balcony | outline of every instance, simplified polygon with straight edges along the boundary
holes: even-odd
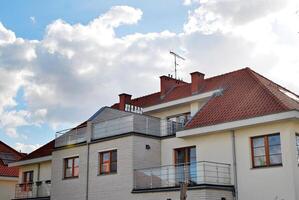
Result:
[[[85,126],[79,126],[77,127],[60,131],[56,133],[55,146],[55,147],[59,147],[76,144],[81,143],[86,141],[87,137],[87,127]]]
[[[93,130],[92,139],[98,139],[132,132],[161,137],[161,136],[165,136],[174,135],[178,131],[184,129],[182,124],[169,121],[149,116],[138,114],[132,114],[125,116],[116,118],[100,122],[93,125]]]
[[[222,186],[231,186],[231,176],[230,172],[231,168],[229,164],[220,163],[203,161],[198,161],[200,162],[195,162],[186,164],[172,165],[163,166],[151,168],[134,170],[134,182],[133,191],[139,191],[159,189],[174,188],[179,187],[180,183],[184,182],[191,186],[209,185]]]
[[[31,183],[17,184],[15,190],[15,199],[30,199],[28,198],[35,199],[50,199],[51,184],[50,181],[41,182],[41,181],[39,182]]]

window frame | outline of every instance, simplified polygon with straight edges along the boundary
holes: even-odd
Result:
[[[283,166],[282,154],[281,147],[281,134],[279,133],[275,133],[271,134],[261,135],[250,137],[251,158],[252,167],[253,169],[258,168],[263,168],[279,166]],[[274,154],[276,155],[280,155],[281,157],[281,163],[273,164],[271,164],[270,159],[270,146],[272,145],[269,145],[269,137],[271,137],[272,136],[279,136],[280,140],[280,154]],[[263,146],[265,149],[265,163],[267,164],[260,166],[256,166],[255,161],[254,148],[255,150],[253,142],[255,138],[256,139],[258,138],[263,138],[264,140],[264,146]]]
[[[177,162],[177,152],[180,150],[184,150],[185,157],[185,161],[184,164],[189,164],[190,162],[190,155],[187,153],[190,153],[190,149],[193,149],[194,147],[196,153],[196,147],[195,145],[193,146],[189,146],[185,147],[175,148],[173,152],[174,154],[174,163],[175,165],[179,165],[180,163]],[[194,162],[197,162],[197,154],[196,157],[196,161]]]
[[[74,171],[75,165],[75,159],[79,159],[78,160],[78,168],[80,168],[80,165],[79,162],[80,164],[79,156],[72,156],[74,157],[70,157],[64,158],[64,174],[63,178],[66,179],[80,178],[79,177],[80,169],[79,170],[78,175],[75,176],[74,174],[76,173],[74,173],[75,169]],[[71,176],[66,176],[66,173],[68,160],[72,160],[72,167]]]
[[[108,150],[99,152],[98,155],[98,175],[100,176],[104,175],[117,174],[118,170],[118,156],[117,149],[111,149],[113,150]],[[103,160],[103,156],[105,153],[109,153],[109,172],[104,172],[102,166],[104,164]],[[112,161],[112,153],[115,152],[116,154],[116,161]],[[116,167],[115,171],[110,170],[112,169],[112,163],[116,163]]]

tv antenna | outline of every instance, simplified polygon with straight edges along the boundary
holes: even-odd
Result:
[[[176,53],[172,51],[170,51],[170,55],[171,53],[174,57],[174,61],[175,71],[175,79],[177,79],[177,67],[179,64],[177,62],[177,58],[184,60],[186,59]]]

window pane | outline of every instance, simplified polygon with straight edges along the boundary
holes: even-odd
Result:
[[[197,148],[194,147],[190,148],[190,162],[196,162],[196,149]]]
[[[273,145],[275,146],[270,146],[269,149],[269,153],[270,155],[277,154],[281,154],[281,146],[279,145]]]
[[[66,175],[65,173],[65,177],[71,177],[72,175],[72,169],[71,168],[67,168],[65,171]]]
[[[259,148],[255,148],[254,151],[254,156],[265,156],[265,147],[257,147]]]
[[[73,160],[71,159],[67,159],[67,168],[72,168],[72,166]]]
[[[255,157],[254,160],[255,167],[264,166],[266,166],[266,157],[265,156],[261,156],[259,157]]]
[[[78,167],[79,165],[79,158],[75,158],[74,161],[74,167]]]
[[[299,135],[296,135],[296,143],[298,147],[299,145]]]
[[[102,169],[101,173],[109,173],[110,171],[110,163],[104,163],[103,165],[102,163],[101,169]]]
[[[280,144],[280,135],[272,135],[268,137],[269,142],[269,146],[276,145]]]
[[[79,176],[79,166],[75,166],[77,167],[74,167],[74,176]]]
[[[281,164],[282,163],[282,159],[281,155],[271,155],[270,158],[270,164]]]
[[[254,138],[253,141],[253,146],[256,147],[263,147],[264,145],[264,137],[260,137],[258,138]]]
[[[112,156],[111,161],[113,162],[117,161],[117,151],[112,151]]]
[[[115,173],[116,171],[117,173],[117,162],[112,162],[111,165],[111,172]]]
[[[107,152],[103,153],[103,162],[106,163],[104,162],[109,162],[110,158],[110,152]]]

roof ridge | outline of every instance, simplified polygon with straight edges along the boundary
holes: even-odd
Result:
[[[21,157],[24,157],[24,154],[20,152],[19,152],[15,149],[11,147],[5,143],[0,140],[0,143],[7,147],[8,148],[12,150],[16,153]]]
[[[251,70],[249,67],[246,67],[239,69],[229,72],[214,76],[210,77],[204,80],[210,80],[216,78],[220,78],[220,77],[229,75],[235,73],[242,71]]]
[[[288,108],[288,106],[287,106],[275,95],[257,78],[253,73],[255,73],[255,71],[254,71],[250,69],[247,71],[250,76],[264,89],[282,108],[287,110]]]

